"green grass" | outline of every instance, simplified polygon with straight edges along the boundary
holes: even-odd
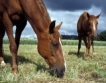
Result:
[[[20,44],[24,45],[28,44],[29,45],[37,45],[38,41],[37,43],[37,39],[27,39],[25,38],[24,40],[24,38],[20,40]],[[62,40],[62,44],[65,45],[78,45],[78,40]],[[94,41],[95,46],[106,46],[106,42],[104,41],[100,42],[102,41]],[[5,44],[9,44],[9,43],[8,39],[3,39],[3,43]],[[82,40],[82,45],[84,45],[84,42]]]
[[[35,45],[21,44],[19,48],[18,55],[18,63],[19,63],[18,67],[19,69],[19,73],[15,75],[14,76],[11,72],[11,55],[9,50],[9,46],[8,44],[4,44],[4,50],[7,64],[6,67],[1,67],[0,65],[0,83],[106,83],[106,47],[104,46],[95,46],[95,53],[92,58],[89,58],[83,59],[83,57],[77,57],[76,55],[77,49],[77,45],[63,45],[63,49],[65,54],[66,63],[67,65],[66,72],[64,78],[61,79],[54,77],[51,76],[48,71],[49,71],[49,68],[44,59],[38,54],[37,50],[37,46]],[[81,49],[81,54],[79,55],[83,56],[85,51],[85,46],[83,45]],[[78,42],[73,40],[72,40],[70,42],[74,42],[72,43]],[[68,42],[69,41],[63,40],[66,42]],[[98,42],[101,43],[105,43],[103,42]]]

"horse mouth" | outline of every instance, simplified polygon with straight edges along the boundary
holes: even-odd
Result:
[[[64,74],[64,70],[63,72],[60,72],[56,69],[51,69],[50,72],[51,75],[59,78],[63,78]]]

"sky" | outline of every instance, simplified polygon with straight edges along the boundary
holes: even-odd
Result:
[[[106,30],[106,0],[43,0],[46,6],[48,12],[50,16],[51,20],[56,20],[56,24],[59,24],[60,22],[64,22],[63,23],[59,31],[62,35],[77,35],[77,22],[79,18],[80,15],[85,11],[96,16],[97,15],[101,13],[101,15],[98,20],[98,33],[100,33],[102,31]],[[24,31],[23,32],[21,37],[36,37],[36,35],[32,29],[29,23],[27,23],[27,25]]]

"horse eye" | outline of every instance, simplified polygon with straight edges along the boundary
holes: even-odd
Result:
[[[58,43],[54,42],[53,41],[53,46],[57,47],[58,45]]]

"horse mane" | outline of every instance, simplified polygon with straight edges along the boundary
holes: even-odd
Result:
[[[51,20],[48,12],[47,11],[46,6],[45,6],[43,1],[42,0],[38,0],[37,3],[40,9],[44,16],[44,18],[50,25]]]

